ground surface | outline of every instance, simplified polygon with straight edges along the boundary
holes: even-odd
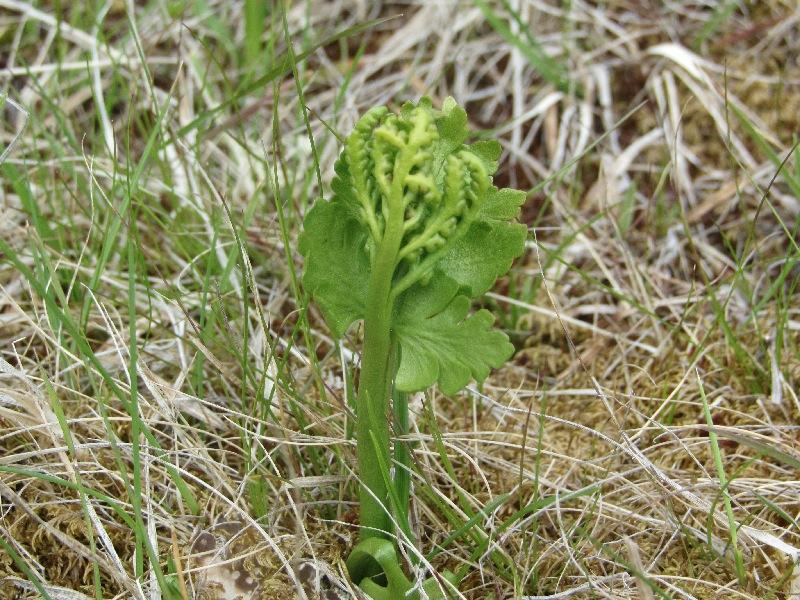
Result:
[[[342,561],[356,535],[355,454],[344,393],[358,359],[358,330],[336,347],[316,308],[303,299],[296,239],[306,208],[328,185],[340,142],[364,108],[428,94],[436,104],[451,95],[466,107],[473,127],[501,140],[504,150],[498,184],[531,189],[522,217],[530,232],[527,252],[484,301],[517,346],[515,358],[482,386],[450,398],[433,391],[413,401],[416,476],[412,519],[425,553],[472,517],[493,544],[476,553],[477,536],[462,536],[431,561],[434,570],[474,565],[460,592],[467,598],[800,598],[800,301],[800,156],[791,153],[800,133],[800,12],[794,1],[730,2],[547,1],[375,3],[355,0],[295,2],[283,13],[276,4],[260,15],[259,2],[190,1],[38,3],[0,0],[0,91],[4,97],[0,181],[0,596],[8,598],[229,598],[352,597]]]

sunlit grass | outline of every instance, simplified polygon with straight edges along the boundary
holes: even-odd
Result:
[[[0,0],[0,103],[0,559],[0,597],[59,597],[65,587],[91,598],[214,597],[213,584],[236,580],[235,564],[259,585],[262,597],[319,597],[303,565],[311,563],[324,588],[352,598],[343,562],[357,535],[352,393],[358,378],[360,330],[335,341],[302,288],[296,242],[304,212],[328,187],[341,136],[365,107],[429,95],[438,103],[451,94],[468,109],[471,125],[504,144],[498,183],[529,189],[523,218],[530,231],[526,255],[485,299],[517,347],[516,358],[482,385],[451,399],[434,390],[409,398],[408,459],[390,467],[406,471],[412,508],[400,544],[411,572],[421,580],[448,569],[466,576],[462,597],[681,598],[787,598],[799,592],[800,498],[798,441],[800,157],[796,149],[800,96],[789,63],[798,50],[793,5],[774,2],[743,11],[737,3],[666,5],[649,14],[621,4],[490,2],[385,4],[341,3],[178,2],[93,5]]]

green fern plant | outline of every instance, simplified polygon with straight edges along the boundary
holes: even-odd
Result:
[[[391,450],[390,421],[397,436],[405,433],[408,421],[407,394],[437,384],[445,394],[455,394],[473,378],[479,382],[511,356],[514,348],[504,333],[493,328],[494,317],[486,310],[471,311],[471,299],[484,294],[522,252],[527,230],[515,221],[526,193],[491,185],[501,148],[496,141],[482,141],[467,145],[467,114],[449,97],[439,112],[426,97],[415,103],[405,103],[398,115],[381,106],[364,113],[347,139],[335,169],[332,200],[317,202],[306,216],[298,247],[305,258],[304,286],[316,302],[333,333],[340,338],[354,322],[363,321],[364,334],[359,385],[356,396],[356,435],[360,488],[360,520],[362,541],[348,563],[352,577],[374,598],[398,598],[412,586],[387,566],[394,520],[410,539],[408,520],[408,449],[400,442],[394,443],[395,476],[390,478]],[[388,587],[378,584],[382,576]]]

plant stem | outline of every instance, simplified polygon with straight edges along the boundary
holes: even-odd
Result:
[[[390,476],[384,470],[390,466],[390,442],[387,411],[397,365],[393,353],[392,319],[395,294],[393,288],[395,272],[404,234],[404,208],[403,200],[405,181],[414,164],[415,156],[421,144],[426,141],[425,133],[426,123],[420,120],[410,135],[409,142],[399,151],[384,198],[387,218],[384,231],[375,253],[368,287],[364,326],[364,341],[362,357],[361,377],[357,397],[358,422],[356,428],[357,456],[361,481],[360,498],[361,510],[360,519],[362,540],[372,537],[386,537],[391,531],[391,520],[388,506]]]
[[[364,321],[364,340],[359,388],[356,400],[358,419],[356,427],[357,456],[361,481],[360,498],[361,511],[360,515],[361,533],[363,539],[379,536],[384,537],[391,529],[391,522],[387,508],[388,494],[385,477],[379,464],[389,465],[389,432],[387,411],[393,377],[391,322],[392,306],[389,298],[397,255],[402,237],[402,213],[399,218],[390,218],[382,241],[378,248],[368,290],[366,315]]]

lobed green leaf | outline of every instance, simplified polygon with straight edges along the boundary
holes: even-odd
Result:
[[[526,196],[525,192],[506,188],[502,189],[492,188],[475,221],[465,235],[455,242],[447,253],[442,258],[438,266],[442,272],[453,279],[468,292],[470,297],[476,297],[488,291],[498,277],[506,273],[514,260],[522,254],[527,234],[526,227],[516,222],[520,207]]]
[[[494,317],[488,310],[480,310],[470,315],[470,299],[459,292],[459,284],[441,273],[436,273],[428,285],[414,287],[400,298],[396,312],[394,331],[400,346],[400,362],[395,381],[396,388],[406,393],[424,389],[438,381],[443,393],[454,394],[464,387],[472,378],[480,382],[488,376],[490,369],[499,367],[513,354],[514,348],[504,333],[493,328]]]
[[[345,202],[336,197],[331,202],[318,201],[305,218],[303,231],[299,239],[299,251],[305,256],[305,268],[303,276],[303,283],[306,290],[317,302],[325,320],[335,336],[341,337],[352,323],[363,317],[366,301],[370,262],[366,249],[368,234],[361,222],[352,216]]]
[[[306,217],[298,248],[305,258],[304,286],[317,303],[334,335],[341,337],[350,325],[368,315],[367,298],[371,282],[389,276],[393,290],[388,306],[393,337],[399,343],[401,359],[395,385],[402,391],[416,391],[438,382],[445,393],[455,393],[473,378],[480,382],[514,352],[504,333],[493,329],[493,317],[486,309],[470,314],[470,300],[486,292],[524,250],[527,229],[516,221],[526,194],[517,190],[495,188],[490,182],[502,150],[496,141],[480,141],[467,146],[468,130],[467,113],[449,97],[439,112],[424,98],[417,103],[406,103],[398,116],[381,107],[371,109],[359,120],[336,164],[332,201],[318,201]],[[375,275],[373,261],[383,241],[385,227],[389,219],[402,220],[403,235],[394,266]],[[424,132],[417,139],[412,168],[396,167],[415,127]],[[398,186],[394,176],[405,178]],[[394,209],[402,201],[404,209]]]

